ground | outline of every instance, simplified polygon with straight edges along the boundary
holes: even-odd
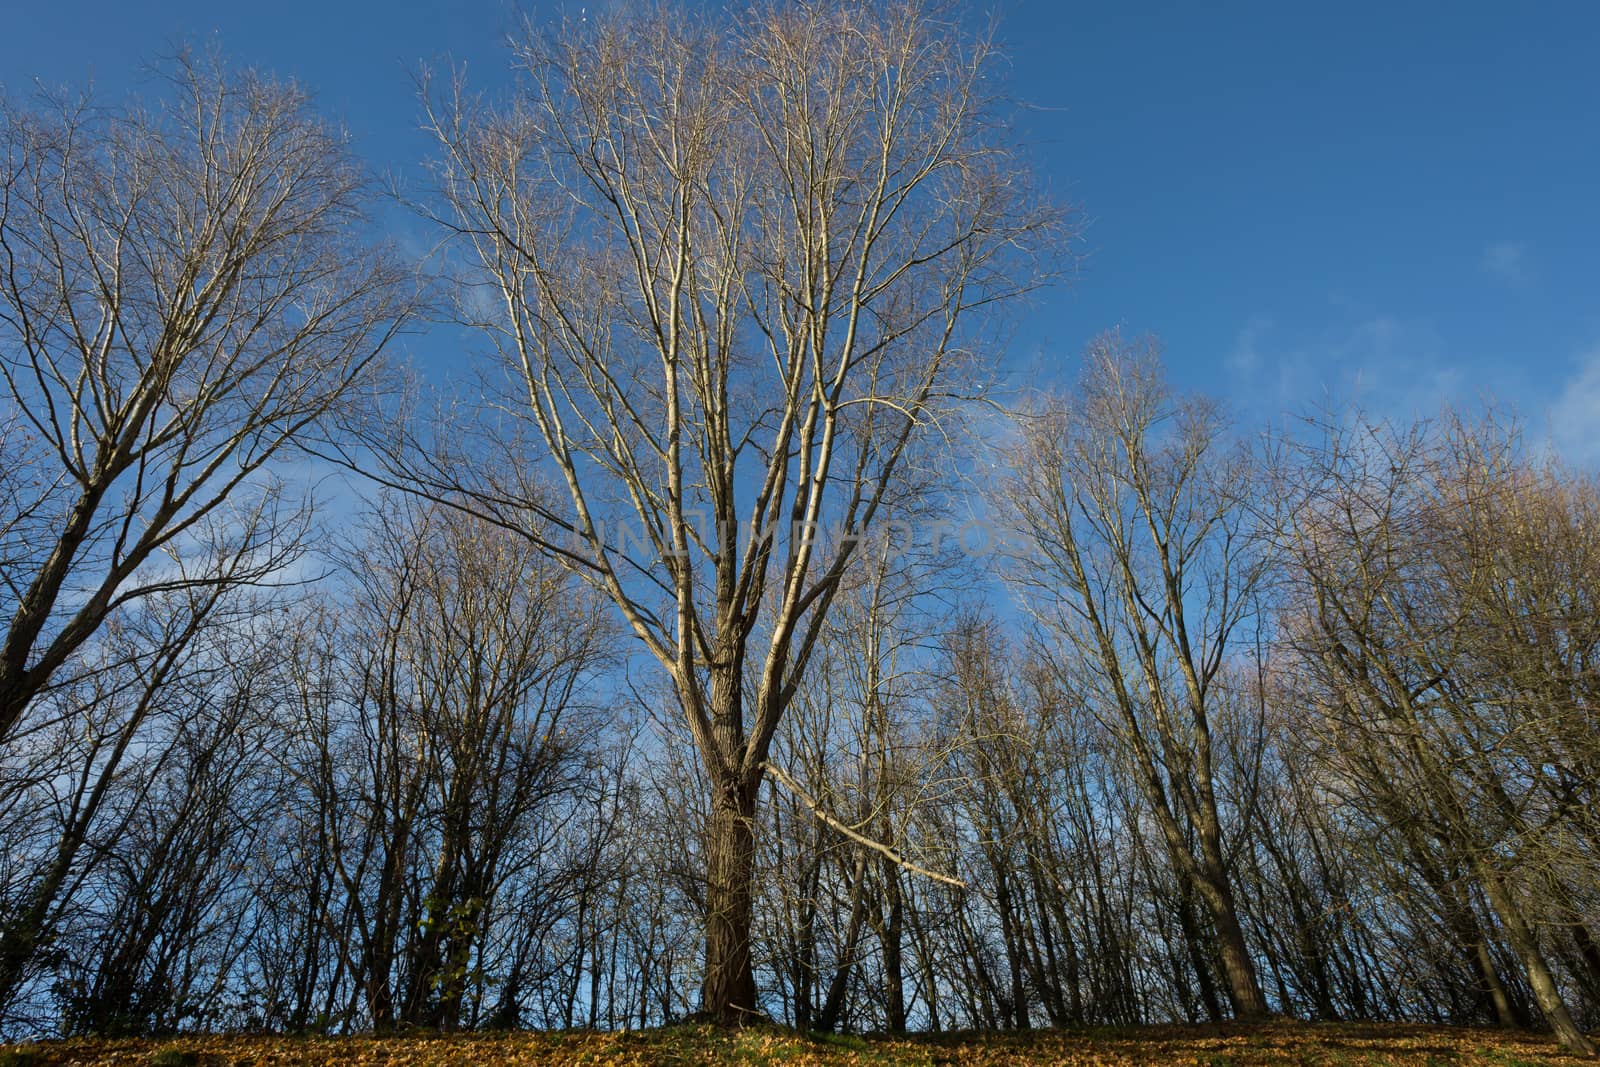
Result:
[[[163,1039],[80,1039],[0,1047],[0,1067],[51,1067],[80,1064],[179,1067],[209,1065],[387,1065],[391,1067],[497,1064],[608,1067],[688,1067],[723,1064],[861,1067],[1002,1067],[1006,1065],[1195,1065],[1199,1067],[1251,1067],[1255,1065],[1491,1065],[1580,1064],[1596,1062],[1566,1055],[1545,1035],[1395,1024],[1276,1024],[986,1033],[901,1038],[805,1035],[774,1027],[756,1027],[730,1033],[696,1025],[629,1033],[512,1033],[386,1037],[254,1037],[198,1036]]]

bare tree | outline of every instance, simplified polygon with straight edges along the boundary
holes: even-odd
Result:
[[[121,761],[85,752],[95,773],[83,778],[100,786],[98,819],[91,803],[76,804],[92,860],[76,873],[74,902],[55,952],[55,993],[65,1030],[81,1032],[142,1033],[229,1026],[236,961],[255,925],[252,857],[283,796],[273,787],[273,756],[281,739],[277,691],[287,677],[284,654],[291,644],[286,606],[260,596],[235,599],[234,610],[208,628],[180,672],[162,682],[145,720],[121,723],[106,733],[132,742]]]
[[[714,795],[707,850],[705,1012],[725,1022],[748,1017],[758,1007],[750,953],[754,816],[771,741],[807,665],[859,533],[894,507],[904,466],[973,384],[985,308],[1034,286],[1047,268],[1062,216],[1036,202],[993,92],[990,42],[967,33],[955,14],[911,0],[876,3],[765,4],[731,18],[671,12],[594,18],[527,34],[518,52],[527,77],[520,97],[498,111],[460,93],[431,110],[441,144],[442,219],[467,243],[476,279],[468,305],[503,357],[509,385],[498,408],[544,446],[564,503],[548,503],[520,482],[472,484],[479,506],[515,527],[565,530],[545,542],[610,598],[635,636],[670,675]]]
[[[19,993],[55,951],[64,915],[70,910],[103,865],[127,861],[107,852],[104,842],[117,840],[131,804],[138,804],[145,786],[140,767],[179,759],[170,724],[210,681],[240,619],[262,610],[227,580],[229,563],[202,571],[214,580],[147,596],[144,612],[120,612],[68,662],[72,669],[34,702],[3,752],[0,767],[42,802],[28,833],[0,844],[16,880],[0,907],[0,1012],[15,1006]],[[23,804],[23,797],[7,795],[4,805]]]
[[[1254,533],[1250,492],[1254,482],[1245,453],[1229,445],[1221,413],[1208,401],[1174,395],[1164,382],[1156,350],[1109,333],[1089,347],[1078,395],[1061,408],[1022,418],[1015,478],[1008,493],[1025,545],[1013,576],[1057,650],[1055,664],[1066,690],[1077,694],[1114,731],[1181,884],[1199,896],[1211,924],[1234,1011],[1241,1018],[1260,1018],[1269,1011],[1237,913],[1212,734],[1234,662],[1255,652],[1261,619],[1259,599],[1268,559]]]
[[[550,829],[582,779],[595,709],[584,692],[609,653],[609,621],[562,567],[540,555],[527,540],[453,509],[405,497],[384,501],[347,561],[351,591],[340,621],[336,685],[324,696],[334,707],[320,713],[312,700],[300,775],[307,784],[306,815],[318,825],[337,898],[328,904],[355,1000],[375,1028],[418,1025],[455,1030],[465,1015],[477,959],[507,882],[541,870]]]
[[[1590,606],[1596,542],[1587,526],[1594,509],[1582,489],[1521,460],[1514,437],[1492,421],[1474,426],[1453,416],[1400,431],[1356,417],[1326,423],[1322,439],[1300,447],[1285,493],[1287,542],[1300,566],[1294,635],[1314,684],[1339,771],[1353,786],[1354,801],[1443,868],[1469,873],[1522,966],[1535,1003],[1564,1047],[1594,1055],[1597,1048],[1572,1018],[1542,928],[1549,914],[1559,930],[1572,921],[1560,906],[1539,909],[1531,901],[1587,866],[1575,883],[1593,885],[1593,850],[1583,842],[1582,815],[1598,801],[1582,753],[1594,731],[1587,687],[1596,635]],[[1499,1001],[1505,996],[1464,897],[1462,939],[1479,954],[1486,990]]]
[[[771,762],[774,800],[760,838],[773,869],[764,884],[762,926],[772,942],[772,967],[783,988],[791,1018],[800,1028],[831,1031],[849,1023],[903,1033],[916,1009],[917,988],[907,982],[906,919],[910,879],[965,888],[950,872],[948,841],[936,837],[931,848],[919,841],[918,812],[941,805],[956,787],[951,743],[933,731],[929,699],[931,636],[939,632],[952,589],[972,573],[955,551],[908,544],[909,527],[898,527],[864,539],[842,586],[813,663],[776,738]]]
[[[227,71],[218,61],[183,56],[169,66],[163,98],[153,106],[99,107],[86,100],[43,98],[36,108],[0,101],[0,399],[7,473],[0,481],[0,617],[0,743],[11,734],[32,699],[115,612],[159,593],[225,582],[262,582],[293,557],[301,520],[297,508],[271,508],[273,462],[314,431],[363,378],[412,306],[404,270],[362,238],[364,179],[345,140],[311,113],[305,92],[253,74]],[[229,543],[238,566],[224,576],[175,568],[208,528]]]

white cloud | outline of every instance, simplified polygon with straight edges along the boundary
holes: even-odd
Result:
[[[1234,348],[1225,356],[1224,363],[1228,370],[1240,373],[1247,373],[1259,369],[1262,361],[1260,343],[1263,337],[1273,326],[1272,319],[1257,314],[1250,318],[1240,330],[1236,338]]]
[[[1600,465],[1600,347],[1596,347],[1580,360],[1577,372],[1568,382],[1552,406],[1550,412],[1550,439],[1557,453],[1568,462],[1588,466]]]
[[[1508,241],[1497,241],[1486,246],[1479,262],[1485,272],[1504,283],[1516,285],[1525,283],[1529,276],[1529,265],[1526,245],[1522,242]]]
[[[1388,314],[1375,314],[1302,329],[1257,315],[1245,322],[1222,361],[1231,375],[1229,393],[1235,406],[1248,417],[1263,415],[1274,421],[1284,414],[1356,403],[1371,412],[1403,419],[1434,415],[1445,402],[1472,404],[1508,390],[1491,369],[1464,365],[1428,320]]]

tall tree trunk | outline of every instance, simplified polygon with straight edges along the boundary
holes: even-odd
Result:
[[[850,879],[851,905],[845,937],[842,943],[838,961],[820,1013],[817,1018],[816,1029],[825,1032],[836,1031],[843,1009],[851,973],[855,966],[856,947],[866,913],[866,855],[858,854]]]
[[[1239,913],[1222,845],[1221,829],[1209,773],[1201,776],[1198,791],[1201,795],[1201,810],[1197,819],[1200,842],[1199,870],[1196,884],[1213,922],[1221,967],[1226,979],[1235,1018],[1252,1021],[1268,1018],[1270,1011],[1238,917]]]
[[[885,863],[883,873],[888,914],[880,935],[882,944],[885,981],[886,1025],[888,1032],[896,1034],[904,1033],[907,1026],[907,1014],[904,990],[902,941],[904,920],[904,905],[897,870]]]
[[[1181,927],[1199,988],[1199,995],[1211,1022],[1221,1022],[1224,1015],[1212,975],[1211,965],[1206,953],[1207,940],[1203,935],[1193,902],[1194,892],[1194,879],[1180,866],[1176,873],[1179,891],[1179,904],[1178,913]]]
[[[822,862],[822,854],[820,846],[812,850],[805,872],[799,880],[800,903],[797,924],[799,933],[792,963],[793,985],[793,1016],[795,1028],[805,1033],[812,1029],[817,985],[817,900]]]
[[[1568,925],[1580,958],[1583,962],[1592,996],[1600,1001],[1600,946],[1583,921],[1575,920]]]
[[[1212,920],[1221,968],[1226,979],[1235,1017],[1242,1020],[1258,1020],[1266,1018],[1270,1012],[1238,918],[1229,880],[1225,872],[1218,870],[1204,870],[1196,880],[1196,886]]]
[[[1484,857],[1474,857],[1474,864],[1490,904],[1501,921],[1510,945],[1523,961],[1535,1002],[1563,1048],[1588,1056],[1600,1055],[1600,1050],[1576,1025],[1535,939],[1511,893]]]
[[[759,1017],[751,957],[754,869],[754,821],[760,778],[743,782],[729,774],[713,784],[712,804],[706,844],[707,872],[705,974],[702,990],[702,1011],[722,1025],[737,1025]]]
[[[1473,945],[1474,958],[1480,971],[1480,997],[1488,1000],[1499,1026],[1507,1028],[1516,1028],[1519,1024],[1489,950],[1487,939],[1479,934]]]

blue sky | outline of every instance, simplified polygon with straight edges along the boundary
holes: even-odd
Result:
[[[1600,4],[1574,0],[1533,3],[1057,3],[1011,0],[999,10],[1015,94],[1035,105],[1023,122],[1048,185],[1089,219],[1077,279],[1027,308],[1009,361],[1031,381],[1072,378],[1075,355],[1091,335],[1111,325],[1162,336],[1176,380],[1228,398],[1248,421],[1354,396],[1376,409],[1405,416],[1448,399],[1514,404],[1535,436],[1551,435],[1570,460],[1600,465]],[[501,79],[508,60],[499,43],[521,10],[552,11],[502,0],[290,0],[249,5],[188,0],[2,0],[0,82],[16,93],[36,78],[121,92],[136,82],[138,63],[179,41],[216,35],[230,58],[294,76],[317,93],[323,109],[346,124],[375,166],[403,173],[426,153],[409,76],[422,60],[453,55],[484,85]]]

